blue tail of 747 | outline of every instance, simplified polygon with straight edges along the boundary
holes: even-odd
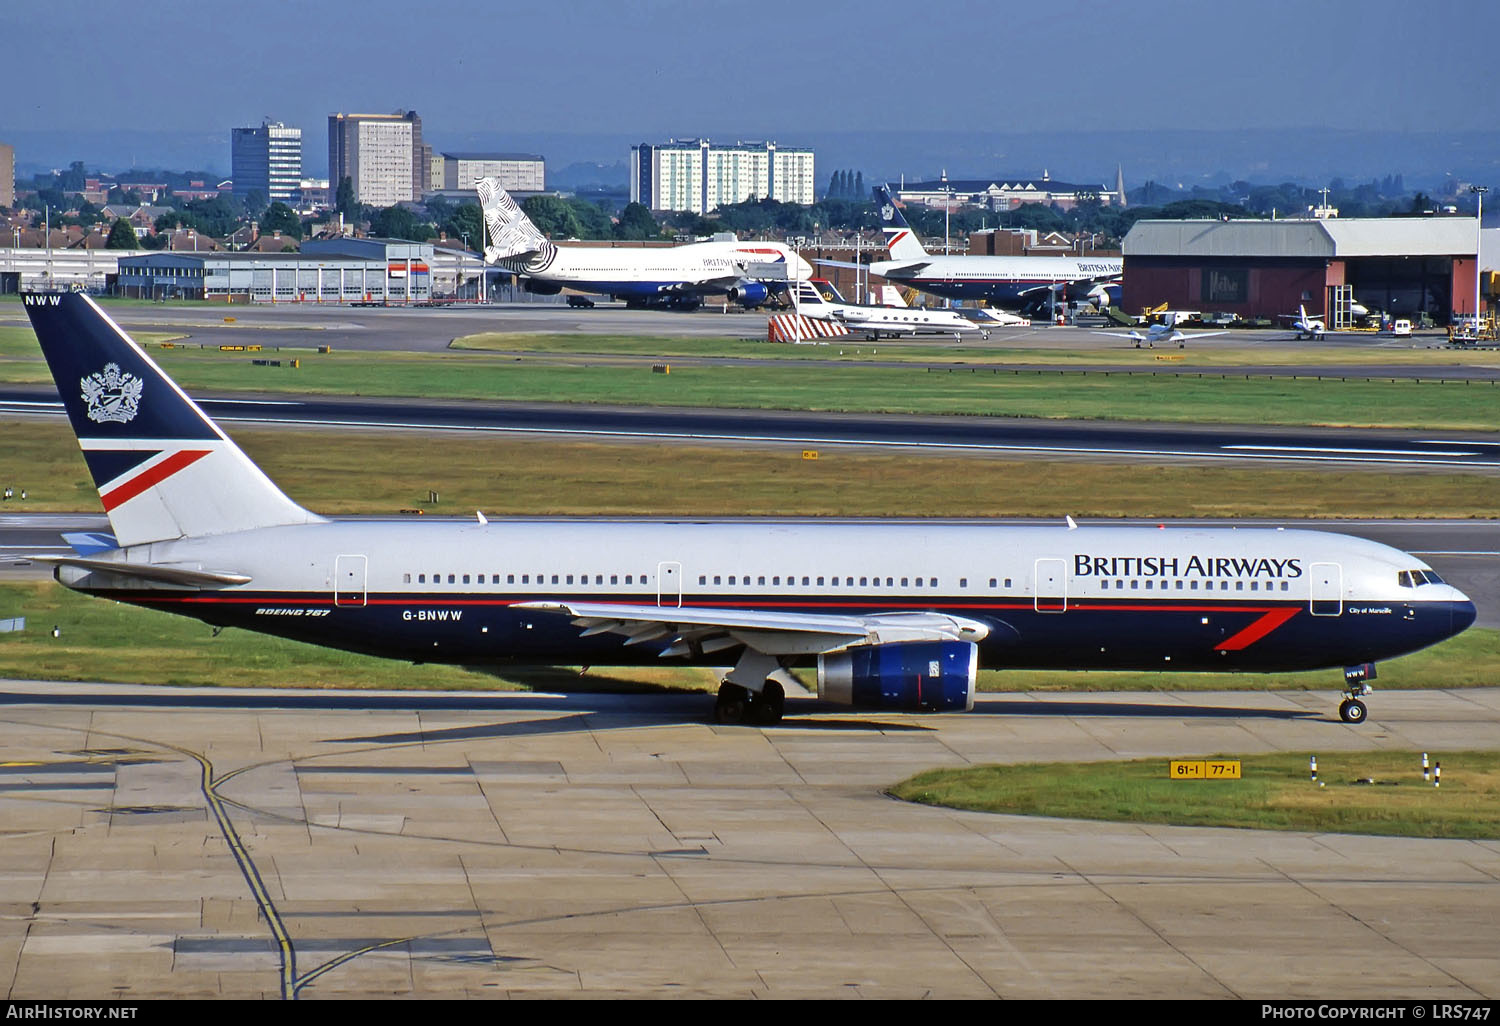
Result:
[[[893,198],[888,186],[875,186],[875,199],[891,260],[899,261],[924,259],[929,255],[907,222]]]

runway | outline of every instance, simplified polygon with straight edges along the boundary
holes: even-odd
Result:
[[[531,997],[1493,999],[1500,995],[1500,843],[1089,823],[955,812],[894,802],[882,790],[918,769],[999,761],[1162,758],[1211,753],[1430,750],[1443,760],[1444,784],[1461,785],[1463,765],[1442,753],[1492,745],[1500,719],[1500,691],[1379,693],[1362,728],[1336,722],[1333,694],[986,695],[975,713],[933,717],[846,714],[816,706],[775,729],[707,726],[705,698],[246,693],[0,682],[1,836],[0,982],[9,998]]]
[[[1267,464],[1354,464],[1388,467],[1451,468],[1490,472],[1500,468],[1500,435],[1459,432],[1427,432],[1039,420],[954,416],[855,415],[772,411],[295,396],[206,394],[195,397],[218,422],[431,431],[435,429],[613,439],[894,448],[975,453],[1135,459],[1249,461]],[[50,386],[0,386],[0,415],[62,415],[61,404]]]

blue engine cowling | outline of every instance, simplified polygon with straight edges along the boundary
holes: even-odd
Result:
[[[757,282],[748,282],[736,286],[729,289],[728,296],[731,301],[750,309],[760,306],[768,300],[770,291],[765,284]]]
[[[819,695],[822,699],[856,708],[928,712],[971,710],[973,705],[978,662],[978,646],[969,642],[947,641],[904,643],[854,647],[841,652],[818,656]]]

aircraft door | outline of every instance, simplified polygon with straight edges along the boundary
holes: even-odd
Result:
[[[659,607],[682,607],[682,590],[681,581],[682,571],[681,564],[677,562],[662,562],[658,564],[657,579],[657,603]]]
[[[1316,561],[1309,566],[1310,608],[1311,614],[1317,616],[1337,616],[1341,614],[1343,593],[1341,564]]]
[[[334,606],[365,606],[367,598],[367,557],[363,555],[340,555],[336,557],[334,571]]]
[[[1039,612],[1064,612],[1067,607],[1067,569],[1066,560],[1059,558],[1042,558],[1035,561],[1034,585],[1034,608]]]

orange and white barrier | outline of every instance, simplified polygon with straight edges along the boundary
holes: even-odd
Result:
[[[797,314],[774,314],[768,318],[768,342],[794,342],[817,338],[846,336],[850,334],[849,329],[841,323],[813,318]]]

